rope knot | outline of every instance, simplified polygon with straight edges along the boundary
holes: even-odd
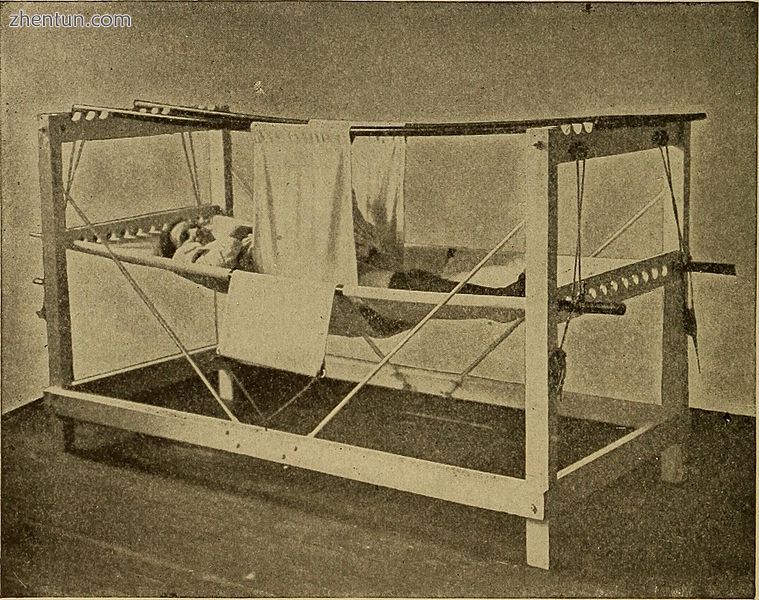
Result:
[[[654,131],[652,135],[652,142],[656,145],[660,147],[667,146],[669,143],[669,135],[667,131],[663,129]]]
[[[560,394],[562,390],[566,374],[566,352],[561,348],[556,348],[551,354],[549,358],[549,383],[551,390],[557,394]]]
[[[573,161],[585,160],[588,156],[589,152],[587,146],[582,142],[577,141],[570,144],[568,150],[568,154]]]

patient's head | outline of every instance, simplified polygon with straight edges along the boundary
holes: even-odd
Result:
[[[171,224],[164,230],[160,234],[155,251],[155,255],[172,258],[179,247],[185,243],[194,241],[203,244],[213,241],[214,237],[208,229],[188,220],[180,220]]]

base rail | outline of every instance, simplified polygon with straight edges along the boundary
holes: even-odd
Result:
[[[310,438],[302,435],[137,403],[101,395],[50,386],[44,394],[58,416],[253,457],[273,462],[470,506],[542,520],[544,494],[531,486],[523,479],[419,459],[319,438]]]

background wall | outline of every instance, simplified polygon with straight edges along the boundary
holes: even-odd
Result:
[[[42,304],[42,289],[31,284],[31,278],[42,273],[40,244],[27,233],[39,230],[36,114],[67,110],[73,102],[127,107],[135,97],[177,103],[230,103],[236,110],[283,115],[364,120],[486,120],[636,112],[708,112],[709,120],[693,126],[692,250],[696,259],[734,261],[741,276],[735,280],[704,275],[695,277],[700,316],[702,373],[691,378],[692,405],[748,413],[755,408],[756,172],[756,7],[751,4],[650,5],[586,4],[274,3],[124,3],[6,4],[2,5],[2,251],[2,377],[3,411],[38,397],[47,381],[44,323],[33,314]],[[96,371],[136,354],[163,355],[172,349],[109,269],[79,259],[71,261],[77,346],[86,359],[77,363],[78,375]],[[157,194],[169,204],[191,204],[181,151],[167,142],[150,147],[124,145],[100,154],[97,143],[86,149],[77,193],[93,216],[135,212]],[[499,239],[502,223],[470,219],[495,197],[486,179],[476,178],[473,192],[465,201],[444,194],[442,211],[418,203],[409,212],[409,238],[421,241],[466,241],[469,236],[488,242]],[[129,13],[134,26],[123,30],[37,30],[8,28],[10,15],[21,9],[29,12]],[[196,320],[212,299],[188,284],[185,295],[161,295],[165,280],[138,273],[173,320],[189,313],[189,324],[179,333],[198,343],[213,334],[206,320]],[[86,304],[94,301],[100,314],[121,317],[122,326],[105,331]],[[473,157],[470,148],[460,146],[442,151],[454,160]],[[87,354],[89,334],[99,339],[98,351]],[[498,162],[485,148],[482,163]],[[430,159],[441,151],[427,150]],[[255,93],[260,80],[264,93]]]

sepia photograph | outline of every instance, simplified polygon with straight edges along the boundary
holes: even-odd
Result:
[[[757,2],[158,1],[5,2],[0,5],[2,382],[0,597],[755,598],[756,590]]]

